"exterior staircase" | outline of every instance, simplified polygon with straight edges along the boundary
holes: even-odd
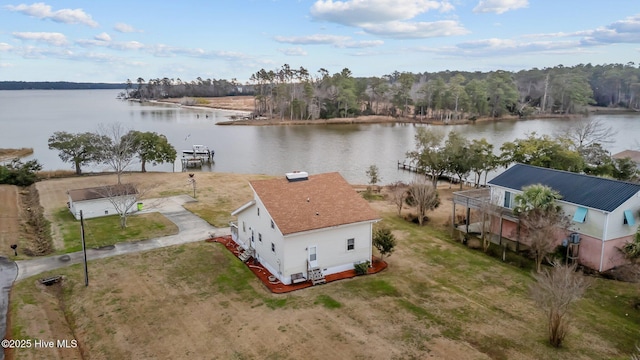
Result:
[[[308,272],[308,276],[312,283],[312,285],[315,285],[322,284],[326,283],[326,280],[320,269],[320,268],[315,267],[317,268],[310,268]]]
[[[238,258],[244,263],[245,263],[253,256],[254,252],[255,251],[251,248],[245,250],[238,255]]]

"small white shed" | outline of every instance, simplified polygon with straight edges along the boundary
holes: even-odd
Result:
[[[134,206],[139,192],[133,184],[120,184],[118,185],[112,185],[88,188],[68,190],[68,207],[76,219],[79,220],[81,209],[84,219],[118,214],[115,203],[121,208],[126,208],[128,214],[140,210],[140,206]]]

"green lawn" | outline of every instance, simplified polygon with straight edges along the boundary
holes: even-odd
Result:
[[[323,336],[343,336],[342,329],[357,324],[371,333],[373,340],[406,349],[411,354],[427,355],[431,340],[444,339],[462,348],[469,347],[492,359],[629,359],[640,339],[640,311],[635,306],[640,296],[638,284],[624,283],[595,277],[584,298],[575,303],[569,333],[561,350],[549,347],[546,335],[546,316],[529,298],[529,286],[533,282],[531,261],[510,252],[507,262],[452,240],[447,229],[413,224],[387,213],[382,222],[399,235],[397,250],[389,258],[389,268],[376,275],[362,276],[283,295],[268,294],[249,269],[219,244],[200,243],[184,245],[92,262],[93,276],[100,279],[92,284],[92,298],[82,285],[82,268],[78,265],[51,272],[67,276],[63,304],[69,312],[67,319],[78,321],[88,315],[103,322],[118,327],[135,321],[137,314],[152,314],[163,322],[171,322],[175,308],[194,309],[204,302],[222,310],[231,308],[238,312],[261,308],[259,316],[278,318],[278,332],[288,333],[306,316],[296,310],[321,309],[325,311],[317,320],[324,329]],[[18,309],[40,303],[41,296],[30,279],[16,284],[12,292],[12,330],[15,338],[38,337],[25,330],[33,326]],[[92,219],[88,226],[95,240],[101,232],[101,241],[113,243],[137,238],[143,230],[146,236],[158,219],[152,218],[145,222],[137,216],[130,219],[132,234],[119,234],[117,217]],[[121,290],[115,278],[157,279],[145,283],[152,295],[144,298],[157,299],[172,289],[180,289],[180,295],[166,298],[161,309],[156,302],[143,303],[137,298],[135,311],[126,306],[132,297]],[[66,248],[79,247],[79,235],[73,240],[70,233],[79,233],[78,224],[67,211],[60,211],[58,221],[64,225]],[[84,327],[95,334],[84,339],[90,342],[109,336],[97,327]],[[230,319],[228,324],[218,324],[221,333],[239,331]],[[117,304],[116,311],[88,305],[101,301]],[[378,329],[388,324],[398,330],[392,333]],[[240,352],[238,358],[252,358],[246,353]],[[367,309],[364,317],[355,309]],[[144,315],[139,326],[146,326]],[[242,343],[242,337],[233,340]]]
[[[87,248],[91,248],[112,245],[121,242],[143,240],[170,235],[177,234],[178,230],[177,226],[161,214],[156,212],[143,214],[131,215],[127,216],[127,227],[121,230],[120,223],[120,219],[118,215],[109,216],[89,219],[85,219],[85,240]],[[78,251],[82,250],[81,237],[80,222],[74,218],[67,208],[62,208],[55,213],[55,220],[61,229],[64,240],[64,249],[57,249],[57,253],[65,253]]]

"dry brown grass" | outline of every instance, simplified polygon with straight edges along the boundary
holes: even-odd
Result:
[[[228,110],[249,111],[254,111],[254,96],[227,96],[225,97],[202,97],[192,98],[198,102],[194,106]],[[176,104],[180,104],[183,100],[183,98],[173,98],[169,99],[163,99],[162,102],[167,102]]]
[[[431,227],[419,228],[396,217],[394,205],[381,199],[372,203],[398,238],[397,250],[387,260],[390,268],[379,274],[331,283],[284,295],[270,294],[244,265],[220,245],[201,242],[90,262],[90,287],[84,287],[81,266],[76,266],[41,275],[64,274],[61,304],[48,288],[36,286],[33,278],[17,283],[12,293],[14,337],[51,339],[75,337],[81,342],[84,359],[135,358],[140,359],[212,358],[231,359],[342,359],[562,359],[624,358],[624,347],[615,342],[640,316],[629,309],[629,316],[603,317],[604,311],[629,307],[623,297],[634,291],[624,287],[607,287],[603,294],[616,303],[586,300],[579,305],[585,311],[577,314],[564,350],[554,350],[545,344],[545,319],[525,293],[531,279],[530,274],[447,240],[442,228],[451,218],[450,198],[454,190],[445,185],[439,189],[442,203],[436,212],[429,214]],[[207,173],[196,173],[199,205],[216,211],[240,206],[252,196],[246,181],[263,176]],[[184,173],[170,174],[127,174],[127,180],[155,186],[149,196],[189,194],[191,188]],[[115,176],[47,180],[38,184],[46,210],[64,205],[64,189],[115,180]],[[69,358],[55,351],[21,350],[17,355],[20,359]],[[327,299],[340,306],[326,307]]]
[[[11,160],[16,158],[20,158],[28,156],[32,154],[33,154],[33,148],[29,148],[11,149],[0,148],[0,161],[4,161]]]

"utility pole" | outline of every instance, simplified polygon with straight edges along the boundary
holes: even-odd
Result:
[[[82,246],[84,263],[85,285],[86,286],[88,286],[89,282],[88,275],[87,260],[86,245],[85,240],[84,223],[83,216],[83,212],[84,211],[80,210],[81,233]]]

